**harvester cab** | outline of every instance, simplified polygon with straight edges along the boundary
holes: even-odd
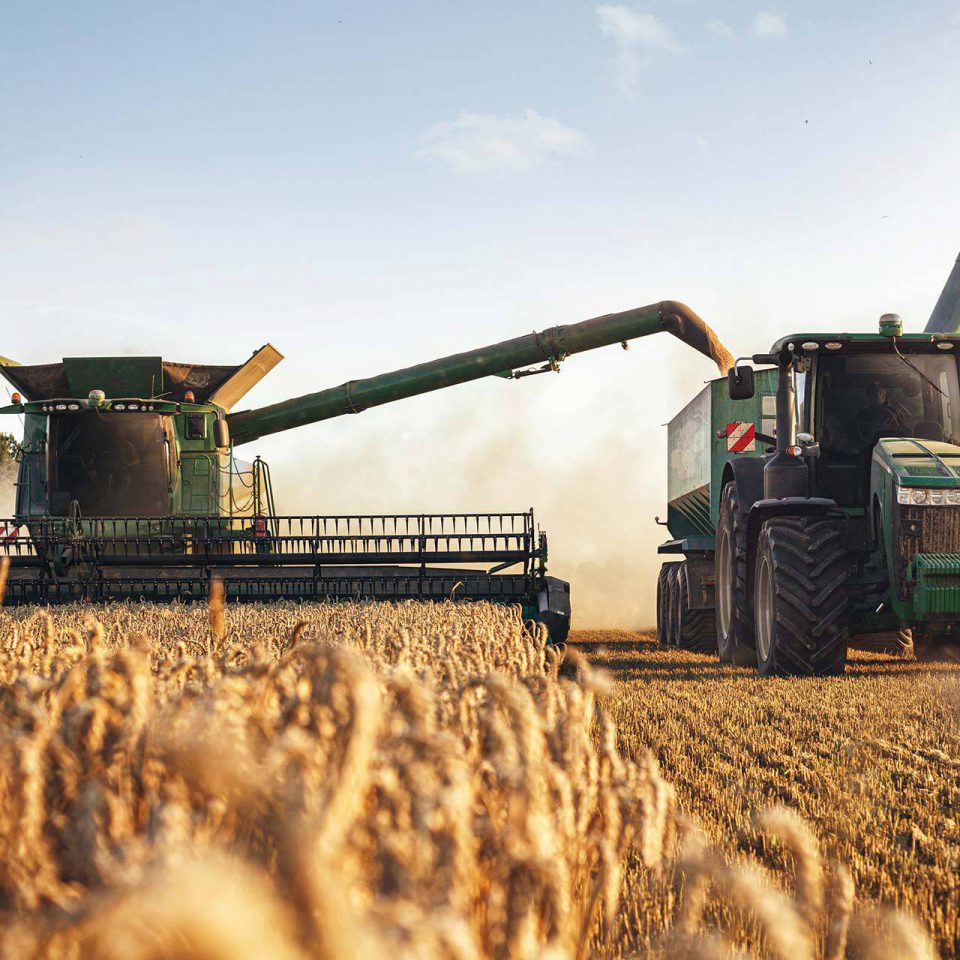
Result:
[[[716,644],[722,662],[756,664],[762,674],[835,674],[844,670],[848,645],[899,647],[912,640],[917,657],[954,655],[960,624],[960,334],[930,325],[924,333],[904,333],[899,316],[883,315],[876,334],[799,333],[778,339],[767,353],[733,367],[726,382],[714,381],[670,423],[670,528],[674,538],[659,548],[663,554],[683,554],[684,561],[665,564],[660,574],[658,616],[663,640],[700,649]],[[946,286],[960,277],[960,263]]]
[[[275,511],[269,471],[262,459],[246,465],[234,457],[234,447],[282,431],[489,376],[512,379],[556,370],[568,355],[665,331],[683,340],[727,370],[732,359],[703,321],[682,304],[668,301],[535,333],[252,410],[234,411],[235,404],[283,358],[268,344],[239,367],[173,363],[157,357],[71,358],[33,367],[0,361],[0,371],[17,391],[1,413],[24,418],[14,517],[0,521],[0,554],[10,558],[6,603],[53,603],[77,600],[202,598],[212,578],[222,581],[228,600],[373,598],[378,599],[482,599],[522,605],[525,616],[545,623],[553,640],[563,640],[570,622],[569,584],[546,575],[547,541],[530,511],[484,513],[286,516]]]
[[[233,457],[227,415],[235,403],[283,358],[271,345],[264,346],[240,367],[169,363],[158,357],[96,358],[66,358],[59,364],[2,367],[5,376],[17,389],[10,410],[23,415],[24,431],[15,513],[21,521],[57,517],[90,517],[245,516],[270,510],[269,478],[262,463],[244,464]]]

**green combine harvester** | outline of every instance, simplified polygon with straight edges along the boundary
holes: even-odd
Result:
[[[157,357],[65,358],[59,363],[24,366],[0,359],[0,371],[16,391],[0,413],[23,419],[14,516],[0,522],[0,555],[11,560],[4,603],[51,604],[75,601],[200,599],[207,595],[212,577],[221,580],[229,600],[330,599],[479,599],[522,604],[526,616],[545,622],[555,642],[567,636],[570,612],[569,584],[546,575],[547,543],[531,512],[327,516],[277,515],[267,464],[258,458],[247,464],[234,457],[234,448],[264,436],[488,376],[513,379],[556,370],[567,355],[668,331],[727,369],[732,360],[703,321],[683,305],[668,301],[537,333],[253,410],[234,411],[235,405],[283,358],[270,344],[239,367],[173,363]]]
[[[956,657],[960,626],[960,258],[923,333],[904,334],[899,316],[883,316],[877,334],[797,333],[778,339],[767,353],[753,355],[752,364],[735,365],[726,378],[709,383],[668,425],[668,526],[672,538],[658,552],[675,559],[661,566],[657,592],[658,632],[662,642],[693,650],[717,649],[722,663],[755,664],[762,675],[830,675],[844,672],[848,646],[903,645],[911,640],[917,658]]]

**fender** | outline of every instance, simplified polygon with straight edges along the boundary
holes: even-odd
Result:
[[[788,497],[780,499],[759,500],[753,503],[747,518],[747,535],[746,582],[748,599],[753,600],[753,583],[758,541],[763,524],[768,520],[783,516],[807,516],[823,514],[837,508],[837,503],[833,499],[814,497]]]
[[[743,512],[749,511],[753,504],[763,499],[763,470],[766,462],[760,457],[754,456],[745,456],[730,460],[725,464],[720,487],[721,492],[728,482],[734,482],[736,486],[737,497],[740,508]]]

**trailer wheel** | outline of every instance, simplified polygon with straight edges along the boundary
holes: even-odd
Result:
[[[677,566],[676,561],[662,564],[659,572],[657,582],[657,638],[659,643],[663,645],[669,645],[670,597],[668,579],[671,569]]]
[[[730,482],[723,490],[719,508],[716,557],[716,597],[717,649],[721,663],[744,665],[756,665],[753,615],[747,599],[746,580],[746,515],[740,510],[735,484]]]
[[[682,568],[678,575],[678,619],[675,634],[677,646],[681,649],[697,652],[708,652],[717,650],[717,631],[715,610],[710,608],[690,608],[689,603],[689,592],[686,571]]]
[[[670,565],[670,569],[667,574],[667,618],[666,645],[673,647],[677,646],[677,639],[680,615],[679,606],[679,583],[682,564],[678,562]]]
[[[843,515],[831,513],[826,515],[776,518],[764,523],[759,540],[754,583],[757,659],[761,675],[802,675],[823,676],[843,674],[846,664],[848,637],[848,592],[849,562],[838,532]]]

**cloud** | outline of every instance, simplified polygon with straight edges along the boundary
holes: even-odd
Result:
[[[759,11],[754,18],[751,27],[751,35],[759,39],[778,38],[786,37],[788,33],[786,17],[765,11]]]
[[[725,39],[729,39],[735,37],[735,32],[731,26],[723,19],[716,19],[707,24],[707,29],[714,34]]]
[[[641,71],[646,62],[645,58],[656,52],[680,53],[682,47],[666,24],[654,15],[642,13],[620,4],[603,4],[596,8],[601,33],[614,39],[618,48],[616,67],[618,84],[624,92],[631,95],[636,94]]]
[[[581,153],[586,145],[586,138],[581,132],[528,108],[521,117],[506,117],[462,111],[456,120],[437,124],[424,135],[424,145],[415,153],[419,157],[445,163],[459,172],[469,174],[497,171],[529,171],[549,160]]]
[[[603,4],[597,8],[601,32],[605,35],[613,37],[619,45],[626,48],[651,47],[676,52],[681,49],[668,26],[651,14],[642,14],[622,5]]]

